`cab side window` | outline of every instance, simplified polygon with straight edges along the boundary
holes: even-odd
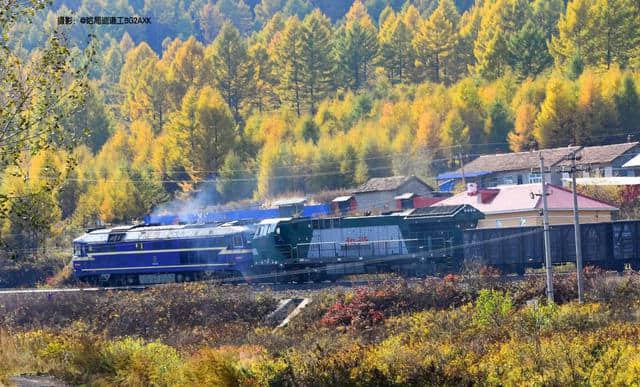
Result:
[[[233,236],[233,247],[243,247],[243,239],[241,234],[237,234]]]

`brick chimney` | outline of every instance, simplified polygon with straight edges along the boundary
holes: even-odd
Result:
[[[489,203],[499,194],[500,190],[498,189],[481,189],[478,191],[477,198],[477,203],[480,204],[485,204]]]

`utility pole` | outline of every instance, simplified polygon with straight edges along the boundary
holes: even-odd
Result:
[[[578,302],[583,304],[583,277],[582,260],[581,237],[578,208],[577,195],[576,172],[577,174],[576,161],[581,158],[574,151],[569,157],[572,162],[571,171],[572,176],[573,194],[572,192],[573,200],[574,230],[575,234],[576,263],[578,294]]]
[[[545,255],[546,272],[547,292],[547,297],[550,302],[554,302],[553,289],[552,265],[551,254],[550,237],[548,213],[546,184],[545,180],[544,159],[541,150],[539,153],[541,181],[541,187],[542,189],[541,194],[543,201],[543,223]]]

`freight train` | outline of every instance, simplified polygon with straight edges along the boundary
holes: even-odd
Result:
[[[394,272],[409,276],[436,275],[460,271],[465,260],[496,267],[505,273],[523,273],[528,267],[539,268],[544,264],[543,234],[541,227],[475,229],[478,220],[483,218],[483,214],[470,205],[428,207],[384,215],[317,218],[271,218],[252,225],[238,223],[160,226],[142,225],[93,230],[74,241],[73,269],[78,279],[98,284],[126,285],[206,279],[243,280],[254,282],[290,282],[335,280],[345,275],[363,273]],[[584,265],[592,265],[621,271],[627,266],[640,269],[640,221],[605,222],[581,225]],[[551,252],[554,265],[576,261],[573,225],[551,226]]]
[[[186,225],[158,226],[142,225],[93,230],[74,240],[73,270],[77,278],[91,283],[114,285],[132,285],[161,282],[186,281],[206,278],[239,279],[270,282],[276,281],[333,280],[348,274],[384,271],[394,271],[415,275],[456,270],[463,260],[462,246],[464,229],[474,228],[483,214],[470,205],[458,205],[421,208],[387,215],[322,218],[274,218],[261,221],[253,231],[248,225]]]

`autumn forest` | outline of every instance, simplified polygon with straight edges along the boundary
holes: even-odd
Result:
[[[250,198],[265,199],[291,192],[311,193],[352,187],[372,177],[415,174],[431,182],[437,173],[456,167],[459,159],[481,154],[581,144],[599,144],[626,141],[640,126],[640,2],[629,0],[421,0],[411,1],[243,0],[110,0],[77,2],[60,0],[35,14],[33,23],[19,24],[10,32],[14,50],[27,60],[38,53],[43,34],[54,31],[78,51],[95,44],[83,103],[62,113],[61,127],[78,138],[70,147],[45,147],[41,152],[24,152],[12,162],[3,164],[2,193],[6,199],[0,238],[7,250],[36,246],[46,239],[60,244],[66,231],[101,222],[118,223],[140,219],[162,203],[208,191],[211,204]],[[58,16],[151,16],[151,25],[112,26],[79,24],[57,25]]]

